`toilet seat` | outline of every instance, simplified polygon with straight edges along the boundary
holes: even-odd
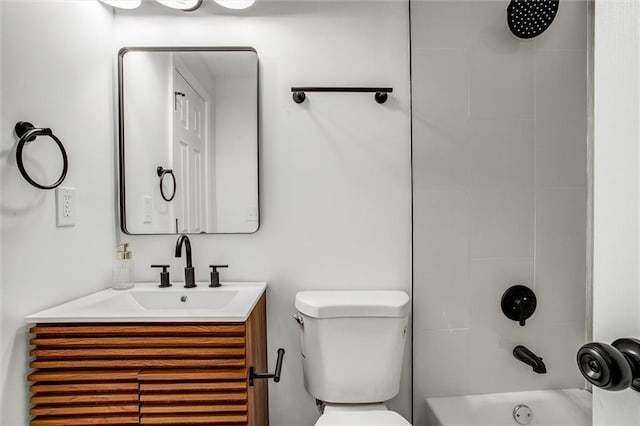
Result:
[[[384,405],[378,404],[372,405],[348,406],[327,406],[324,413],[315,424],[315,426],[410,426],[411,424],[399,414],[393,411],[388,410]]]

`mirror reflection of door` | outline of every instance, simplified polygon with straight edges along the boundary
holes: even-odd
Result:
[[[206,212],[206,171],[207,163],[206,159],[207,121],[207,103],[179,71],[174,69],[174,96],[175,105],[173,117],[173,138],[172,143],[173,165],[177,183],[175,216],[179,232],[199,233],[204,231]]]

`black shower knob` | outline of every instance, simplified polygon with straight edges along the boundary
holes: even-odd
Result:
[[[523,285],[516,285],[508,288],[504,293],[501,300],[501,308],[506,317],[514,321],[518,321],[521,326],[525,325],[526,320],[532,316],[537,306],[537,299],[533,291],[529,288]]]
[[[620,391],[630,387],[636,391],[640,391],[640,340],[628,338],[615,340],[611,345],[605,343],[593,342],[585,344],[578,350],[577,357],[578,366],[585,379],[595,386],[611,391]]]

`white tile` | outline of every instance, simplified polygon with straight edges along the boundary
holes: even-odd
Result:
[[[534,328],[528,327],[520,327],[516,325],[506,328],[495,328],[475,327],[469,328],[468,353],[467,357],[469,376],[469,389],[471,394],[482,393],[507,392],[540,389],[544,379],[543,375],[533,372],[531,367],[519,361],[513,357],[513,349],[518,345],[524,345],[535,353],[537,351]]]
[[[468,393],[469,370],[468,372],[469,358],[467,339],[468,335],[467,330],[459,329],[457,330],[444,330],[422,331],[416,332],[414,343],[414,392],[424,398],[428,397],[441,396],[463,395]]]
[[[535,76],[536,80],[536,119],[541,120],[563,120],[567,121],[584,120],[587,116],[587,58],[586,51],[537,51],[536,56]]]
[[[411,9],[411,38],[412,48],[466,48],[467,44],[467,2],[463,1],[412,1],[410,5]]]
[[[534,122],[530,120],[471,120],[469,126],[469,139],[471,162],[470,176],[472,189],[488,189],[502,187],[529,189],[534,187]]]
[[[416,191],[414,197],[414,286],[413,293],[414,303],[417,307],[414,311],[414,326],[416,330],[459,328],[466,327],[468,323],[468,236],[469,232],[468,217],[468,195],[466,191],[437,191]]]
[[[536,314],[544,323],[584,321],[585,305],[586,237],[586,190],[582,188],[541,189],[537,194],[536,265],[536,293],[538,297],[538,308]]]
[[[500,304],[503,294],[510,287],[518,284],[534,288],[534,271],[533,258],[496,258],[488,259],[471,260],[469,270],[470,275],[469,294],[470,299],[469,306],[471,327],[482,327],[498,329],[516,325],[513,321],[506,317],[501,310]]]
[[[565,0],[560,2],[558,13],[551,26],[543,33],[539,36],[535,38],[535,43],[536,49],[587,49],[588,25],[588,5],[586,0]]]
[[[468,102],[467,53],[466,49],[412,49],[412,75],[413,115],[418,118],[433,117],[456,118],[466,119],[468,115]]]
[[[581,387],[584,382],[576,363],[576,354],[578,350],[585,342],[585,329],[584,322],[570,322],[568,323],[557,323],[549,324],[539,328],[536,332],[536,354],[542,358],[547,368],[547,373],[544,378],[545,388],[558,389],[574,388]]]
[[[423,119],[414,117],[413,126],[413,145],[414,189],[418,190],[427,189],[448,189],[467,190],[469,182],[469,155],[468,124],[467,120]]]
[[[535,139],[536,151],[536,187],[586,187],[587,169],[587,121],[585,116],[584,119],[573,120],[551,119],[540,119],[536,121]]]
[[[534,231],[534,204],[533,189],[515,189],[504,186],[498,188],[482,190],[472,189],[470,196],[470,209],[471,213],[470,224],[471,228],[470,241],[470,258],[509,257],[533,257]]]
[[[470,149],[471,155],[470,190],[471,232],[470,253],[472,258],[503,257],[531,257],[533,253],[534,199],[534,137],[533,122],[529,120],[471,120],[470,125]]]
[[[511,118],[532,119],[534,115],[534,67],[533,44],[520,41],[510,33],[505,23],[507,2],[497,1],[470,2],[470,10],[469,39],[469,61],[470,117],[474,119],[497,118]]]

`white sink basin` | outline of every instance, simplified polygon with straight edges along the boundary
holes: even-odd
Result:
[[[209,288],[207,283],[199,283],[197,288],[185,289],[180,282],[169,288],[158,288],[157,284],[142,283],[129,290],[118,290],[108,289],[28,316],[26,320],[31,323],[62,322],[151,322],[200,321],[241,322],[246,321],[251,311],[266,289],[266,282],[235,282],[233,283],[223,283],[219,288]]]

